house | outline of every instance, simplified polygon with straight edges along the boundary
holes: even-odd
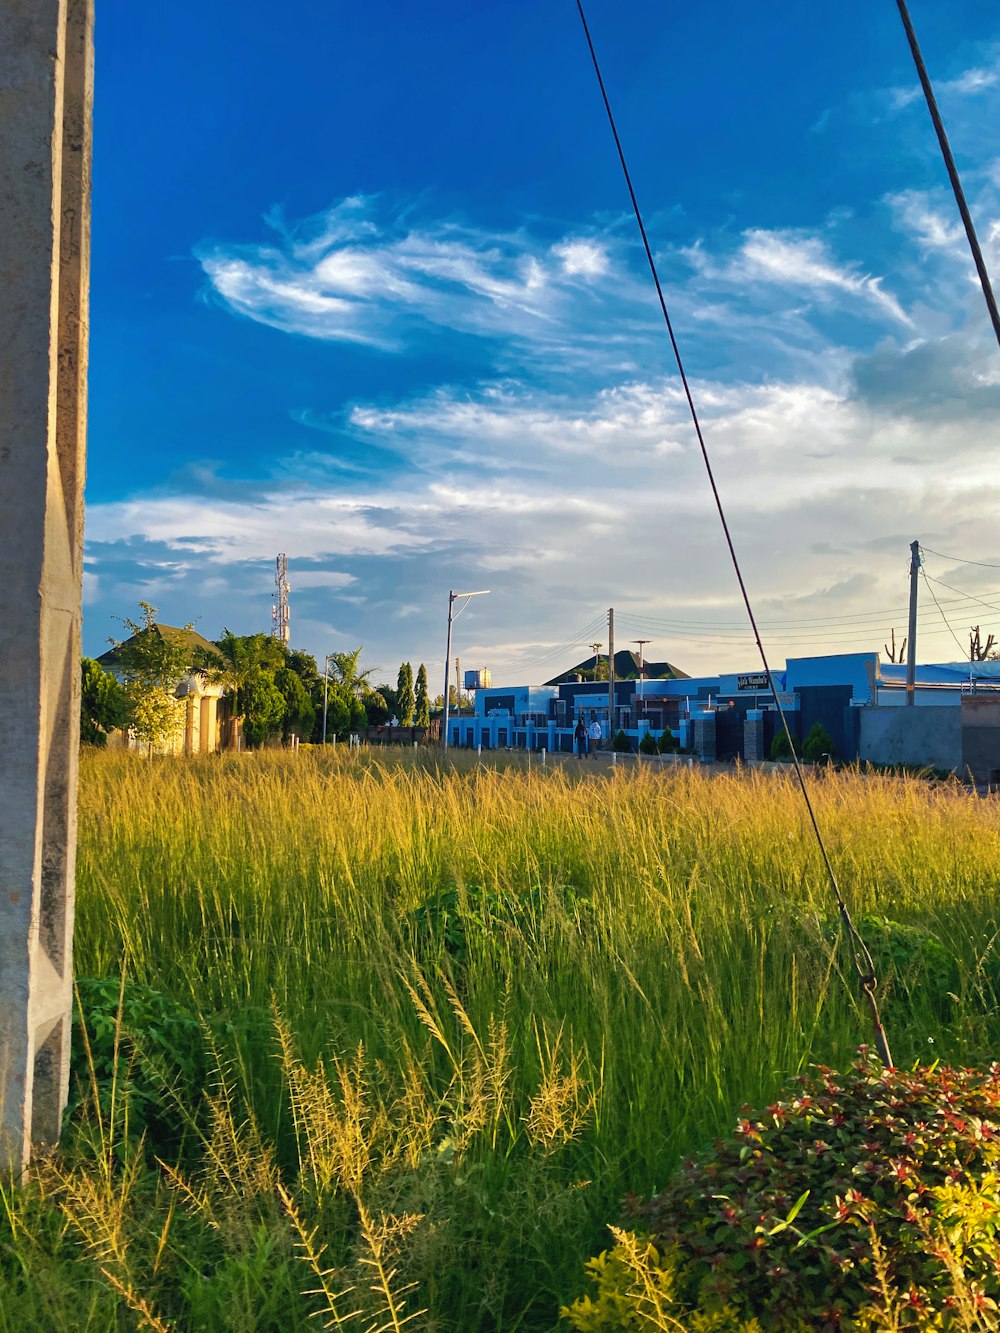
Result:
[[[229,737],[232,727],[228,707],[222,699],[223,686],[209,682],[204,673],[192,670],[177,682],[176,697],[184,702],[183,724],[175,741],[168,747],[170,752],[188,755],[213,752],[221,747],[220,740]],[[156,623],[123,642],[122,648],[149,634],[156,634],[173,644],[182,644],[187,650],[192,665],[202,653],[218,657],[218,647],[194,630]],[[121,680],[123,676],[120,648],[115,647],[95,659],[101,667]],[[136,743],[126,736],[126,747]]]
[[[794,739],[801,742],[817,723],[830,735],[836,757],[888,766],[905,765],[955,771],[984,783],[1000,783],[1000,662],[917,665],[913,704],[908,708],[904,665],[882,663],[877,651],[793,658],[771,672],[781,706]],[[580,679],[595,658],[541,687],[497,686],[476,692],[474,717],[453,717],[449,722],[449,744],[456,747],[511,747],[572,753],[575,721],[599,722],[605,740],[623,730],[634,751],[647,733],[671,732],[682,747],[705,760],[766,760],[781,722],[763,669],[690,678],[669,663],[648,664],[648,671],[668,667],[662,678],[616,678],[611,716],[608,681]],[[627,672],[632,654],[616,654],[616,659]]]

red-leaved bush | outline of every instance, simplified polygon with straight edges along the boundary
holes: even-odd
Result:
[[[1000,1065],[986,1072],[938,1067],[884,1070],[865,1050],[845,1075],[820,1067],[798,1080],[794,1093],[757,1114],[744,1107],[734,1137],[718,1141],[712,1154],[687,1163],[662,1193],[647,1203],[630,1202],[636,1223],[665,1252],[675,1252],[686,1274],[687,1296],[692,1305],[728,1304],[744,1316],[758,1315],[765,1328],[845,1328],[886,1289],[911,1313],[913,1327],[946,1327],[955,1298],[956,1271],[962,1290],[987,1309],[1000,1293]]]

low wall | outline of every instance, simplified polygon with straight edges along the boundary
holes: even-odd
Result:
[[[917,706],[907,707],[872,707],[860,709],[859,759],[879,765],[902,765],[962,771],[964,765],[963,752],[963,710],[958,707]]]

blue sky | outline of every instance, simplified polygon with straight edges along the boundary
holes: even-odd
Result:
[[[238,9],[180,1],[166,10],[102,0],[97,38],[85,651],[99,653],[141,597],[208,635],[269,629],[274,554],[289,555],[293,643],[317,654],[358,646],[391,677],[403,657],[440,671],[448,588],[492,588],[462,618],[456,644],[465,665],[491,665],[497,681],[540,680],[584,656],[596,618],[615,605],[620,647],[635,638],[690,672],[754,665],[754,654],[672,365],[572,0],[468,4],[244,4]],[[908,542],[998,566],[1000,362],[894,5],[848,0],[821,18],[812,6],[589,1],[588,13],[750,588],[773,656],[873,649],[905,621]],[[1000,12],[993,0],[910,4],[990,264],[1000,279]],[[953,660],[972,622],[1000,628],[1000,570],[927,558],[941,610],[923,593],[920,658]]]

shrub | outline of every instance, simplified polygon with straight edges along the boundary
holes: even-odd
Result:
[[[647,755],[653,755],[658,753],[658,744],[651,732],[647,732],[642,738],[639,743],[639,753]]]
[[[863,1052],[845,1076],[823,1067],[800,1079],[792,1095],[757,1114],[745,1107],[733,1137],[716,1143],[713,1154],[687,1163],[663,1192],[632,1212],[663,1255],[676,1251],[686,1279],[678,1294],[692,1308],[730,1303],[742,1319],[757,1315],[770,1330],[851,1326],[872,1303],[877,1290],[910,1315],[892,1327],[934,1327],[947,1319],[961,1289],[988,1303],[1000,1295],[996,1239],[1000,1218],[1000,1065],[985,1073],[944,1067],[885,1070]]]
[[[80,1120],[95,1100],[103,1123],[108,1126],[127,1109],[129,1139],[145,1135],[149,1151],[164,1154],[176,1147],[189,1118],[180,1107],[196,1108],[200,1102],[205,1064],[203,1032],[197,1018],[171,997],[145,985],[116,978],[82,978],[77,981],[67,1120]]]
[[[587,1276],[595,1295],[585,1294],[559,1312],[580,1333],[604,1333],[608,1330],[675,1330],[679,1333],[764,1333],[756,1319],[746,1322],[739,1320],[731,1306],[703,1312],[691,1311],[680,1299],[683,1273],[675,1250],[663,1256],[647,1238],[611,1227],[616,1239],[616,1246],[586,1263]]]
[[[660,753],[675,753],[678,749],[678,744],[673,734],[669,729],[665,729],[662,734],[659,741],[659,749]]]
[[[911,1013],[913,1005],[928,1004],[941,1020],[947,1021],[951,1014],[954,998],[961,985],[958,962],[941,942],[928,928],[893,921],[884,916],[870,914],[857,919],[856,925],[873,959],[876,975],[889,1003],[903,1002]],[[825,924],[824,935],[831,943],[840,937],[842,929],[839,917],[831,916]]]
[[[776,731],[771,744],[770,757],[772,761],[782,762],[791,760],[793,751],[789,743],[788,737],[783,728]]]
[[[614,751],[628,753],[631,748],[631,743],[626,733],[623,729],[619,729],[614,735],[612,741],[612,747]]]
[[[834,757],[835,749],[832,738],[826,729],[820,723],[816,723],[810,729],[803,742],[802,751],[804,758],[808,761],[814,763],[822,761],[825,756]]]

